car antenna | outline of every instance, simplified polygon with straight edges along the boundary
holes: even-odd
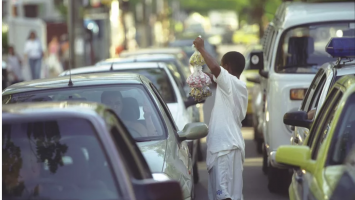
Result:
[[[71,61],[69,64],[69,74],[70,76],[68,86],[71,86],[69,87],[73,86],[73,83],[71,77]]]
[[[113,63],[111,63],[110,71],[113,71]]]

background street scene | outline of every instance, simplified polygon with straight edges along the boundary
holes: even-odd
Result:
[[[355,200],[355,0],[2,0],[2,200],[218,200],[286,200]],[[209,173],[206,165],[207,137],[211,149],[215,148]],[[242,134],[245,144],[245,157],[242,174],[240,152]],[[208,197],[209,183],[215,183],[210,190],[212,195]]]

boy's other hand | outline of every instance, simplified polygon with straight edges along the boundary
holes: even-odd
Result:
[[[199,51],[204,48],[204,40],[202,38],[198,37],[194,40],[194,42],[193,43],[196,49]]]

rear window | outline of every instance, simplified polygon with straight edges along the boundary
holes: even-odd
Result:
[[[127,70],[119,70],[119,72],[123,72],[136,73],[146,77],[155,85],[159,92],[162,97],[166,103],[176,103],[177,99],[172,86],[169,78],[167,74],[164,69],[131,69]]]
[[[100,103],[104,104],[114,110],[126,126],[133,138],[137,141],[153,140],[164,139],[166,134],[165,133],[162,119],[159,114],[160,112],[152,101],[145,88],[141,85],[136,84],[132,85],[118,84],[120,85],[102,85],[64,88],[60,89],[56,89],[36,91],[3,96],[3,104],[11,104],[27,102],[58,101],[87,101]]]
[[[3,121],[2,131],[2,199],[61,199],[65,200],[80,199],[100,200],[105,199],[122,199],[116,183],[108,161],[101,145],[96,137],[96,133],[90,122],[82,119],[72,118],[73,119],[17,121]]]

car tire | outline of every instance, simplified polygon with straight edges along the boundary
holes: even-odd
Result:
[[[257,151],[260,155],[261,154],[263,153],[263,139],[258,138],[256,141]]]
[[[204,160],[201,147],[200,140],[198,140],[197,145],[197,159],[199,162],[204,161]]]
[[[199,175],[197,161],[193,166],[193,174],[194,182],[196,185],[199,181]]]
[[[289,169],[280,169],[270,166],[268,168],[268,188],[271,193],[281,193],[283,194],[288,192],[288,189],[291,182],[291,175],[288,170]]]
[[[263,155],[263,159],[262,170],[265,176],[266,174],[267,176],[268,170],[268,163],[267,165],[268,161],[266,148],[264,143],[262,144],[263,150],[262,148]]]

